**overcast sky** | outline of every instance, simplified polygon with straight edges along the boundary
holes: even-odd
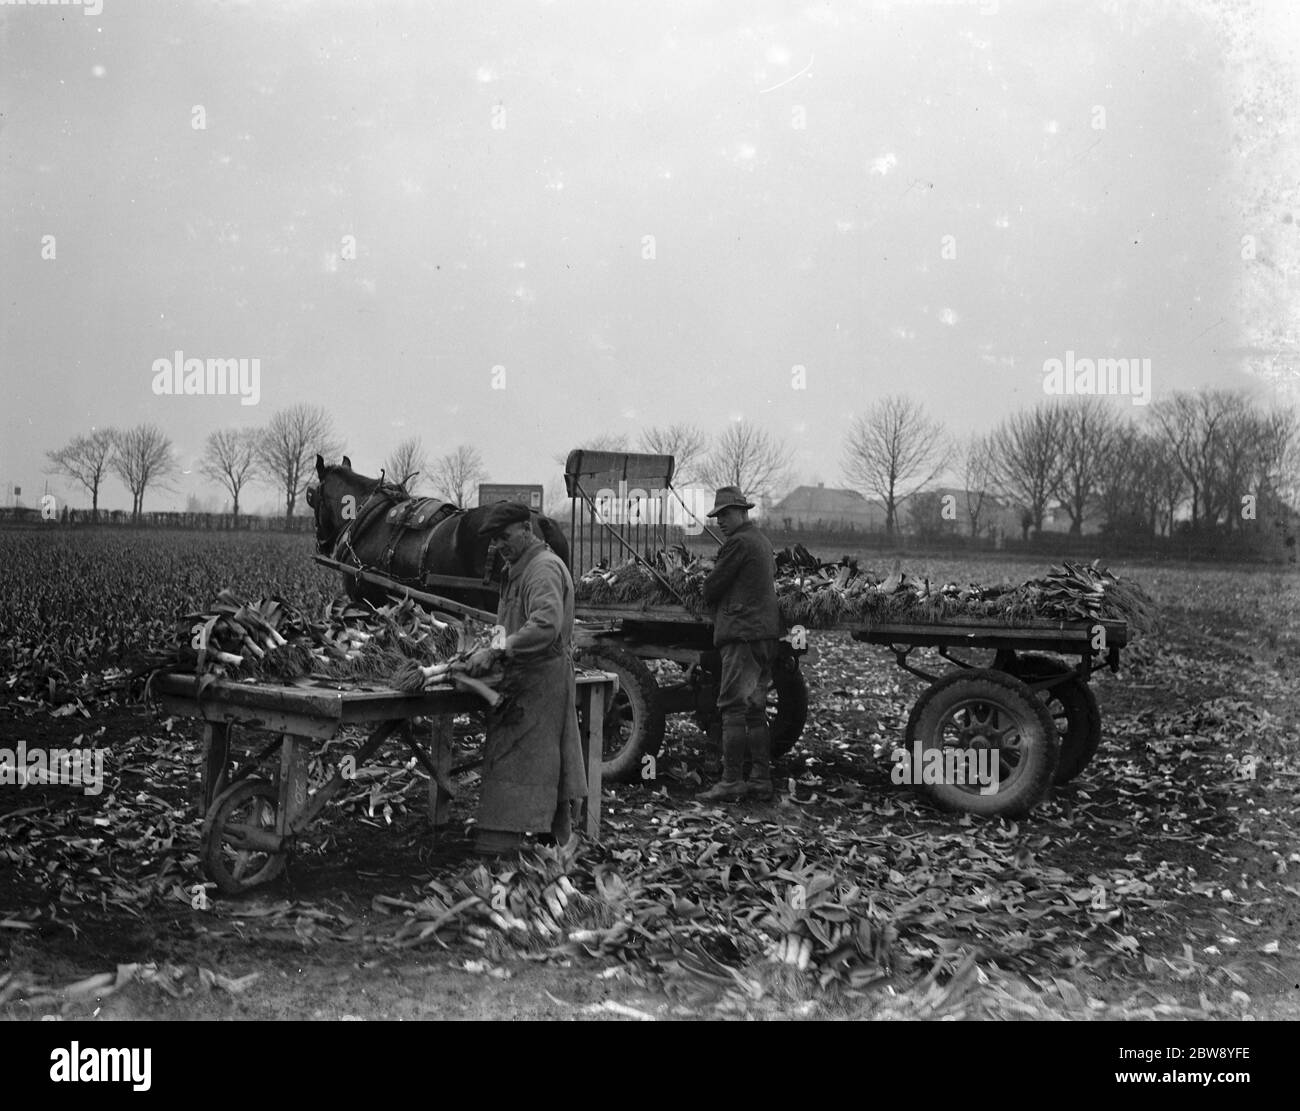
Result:
[[[878,395],[908,391],[958,435],[990,428],[1011,409],[1043,400],[1043,360],[1066,356],[1151,358],[1153,390],[1252,385],[1268,397],[1297,395],[1296,5],[988,0],[968,4],[624,2],[419,3],[102,0],[102,8],[0,6],[0,484],[32,505],[46,481],[44,452],[95,426],[158,423],[189,471],[213,428],[263,425],[276,409],[309,400],[329,409],[357,469],[373,474],[398,440],[417,433],[432,455],[466,441],[479,447],[495,482],[551,482],[561,470],[553,457],[591,436],[686,420],[717,433],[738,418],[763,426],[791,445],[795,480],[841,484],[844,432]],[[153,362],[183,357],[260,359],[260,398],[157,396]],[[195,472],[146,497],[145,509],[183,508],[188,495],[218,496]],[[113,480],[100,504],[129,506],[129,495]],[[65,480],[50,478],[51,489],[87,504]],[[271,505],[274,492],[259,486],[245,504]],[[792,389],[794,366],[806,367],[806,389]]]

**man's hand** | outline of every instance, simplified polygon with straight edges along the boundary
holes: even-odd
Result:
[[[465,662],[464,669],[465,673],[472,677],[479,677],[492,671],[502,653],[495,649],[489,647],[476,650]]]

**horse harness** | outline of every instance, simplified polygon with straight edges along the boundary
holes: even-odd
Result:
[[[416,568],[417,574],[422,572],[437,523],[464,511],[451,503],[432,498],[403,497],[399,490],[381,479],[364,503],[354,519],[345,526],[333,547],[332,558],[342,561],[343,554],[349,554],[353,563],[360,566],[361,561],[353,546],[373,522],[382,519],[393,528],[376,568],[380,573],[391,578],[391,565],[399,543],[408,531],[425,532]],[[401,499],[390,505],[388,499]]]

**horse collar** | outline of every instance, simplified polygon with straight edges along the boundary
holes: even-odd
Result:
[[[367,518],[367,512],[375,499],[383,490],[384,480],[381,475],[353,518],[344,523],[331,541],[331,558],[340,561],[341,554],[347,549],[351,551],[353,558],[357,558],[352,543],[354,530]]]

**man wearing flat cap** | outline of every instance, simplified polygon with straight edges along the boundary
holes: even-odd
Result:
[[[488,855],[516,850],[527,833],[551,834],[559,845],[568,842],[577,805],[587,792],[576,712],[576,695],[571,647],[574,618],[574,587],[565,563],[531,530],[530,510],[520,503],[503,501],[493,504],[478,532],[492,538],[492,546],[502,554],[508,567],[498,606],[498,621],[506,630],[505,650],[481,649],[466,662],[469,675],[483,674],[502,663],[505,675],[497,690],[506,697],[500,710],[489,710],[475,850]]]
[[[722,780],[698,797],[706,800],[721,801],[750,797],[766,800],[774,795],[770,772],[771,740],[766,715],[766,698],[781,633],[775,586],[775,561],[771,542],[747,517],[752,505],[735,485],[717,489],[714,509],[707,515],[716,519],[725,537],[713,569],[703,583],[703,599],[714,611],[714,643],[722,656],[718,708],[722,717]],[[751,763],[749,782],[742,779],[746,755]]]

